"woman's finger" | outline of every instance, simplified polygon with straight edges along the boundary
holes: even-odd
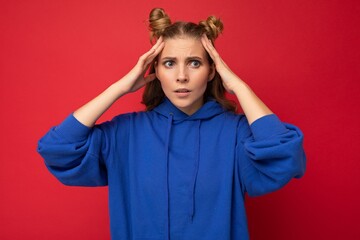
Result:
[[[160,42],[162,43],[158,46],[157,47],[153,53],[149,55],[148,59],[147,60],[148,63],[151,63],[155,58],[163,49],[165,45],[165,43],[164,42]]]
[[[221,61],[220,62],[220,57],[218,53],[215,48],[205,34],[204,34],[201,39],[201,41],[204,47],[209,54],[211,58],[212,58],[215,63],[215,64],[219,64]]]
[[[149,57],[153,55],[155,55],[156,56],[162,49],[164,45],[164,42],[162,36],[157,40],[157,41],[153,47],[151,48],[149,52],[151,53],[148,55]]]
[[[161,35],[153,47],[156,48],[163,42],[163,38]]]
[[[150,74],[145,77],[144,78],[145,83],[151,82],[152,81],[156,78],[156,74],[155,73],[151,73],[153,74]]]
[[[161,36],[157,41],[155,45],[147,52],[144,54],[139,58],[139,62],[143,63],[143,64],[147,62],[148,58],[152,56],[152,55],[155,56],[162,50],[164,44],[163,39]],[[152,61],[151,59],[150,63]]]

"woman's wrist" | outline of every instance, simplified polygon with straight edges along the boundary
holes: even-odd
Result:
[[[116,98],[117,99],[118,99],[124,95],[128,93],[128,92],[125,87],[124,84],[124,80],[123,82],[121,78],[120,80],[117,81],[110,86],[109,87],[109,91],[113,93]]]
[[[244,81],[239,78],[237,79],[236,80],[234,85],[233,83],[232,92],[237,96],[243,92],[245,91],[249,91],[250,89],[250,88]]]
[[[256,95],[252,90],[245,82],[240,80],[236,85],[236,86],[233,90],[244,112],[248,119],[249,123],[250,124],[261,117],[272,113],[272,112]]]

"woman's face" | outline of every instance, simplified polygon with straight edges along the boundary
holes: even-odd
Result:
[[[167,98],[178,108],[186,114],[191,115],[197,111],[203,104],[203,96],[207,86],[208,81],[212,80],[215,74],[215,70],[214,66],[210,65],[208,60],[206,51],[202,45],[200,40],[188,37],[181,38],[166,39],[164,48],[158,57],[158,59],[155,65],[156,75],[160,82],[163,90]]]

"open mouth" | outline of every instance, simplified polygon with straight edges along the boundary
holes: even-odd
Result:
[[[183,88],[175,90],[176,93],[187,93],[192,92],[190,90]]]

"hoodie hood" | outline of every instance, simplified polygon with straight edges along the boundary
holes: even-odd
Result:
[[[168,118],[170,114],[171,115],[174,122],[175,123],[185,121],[189,121],[204,120],[209,119],[226,111],[226,110],[222,108],[220,104],[217,103],[214,99],[210,99],[204,103],[204,104],[198,111],[191,115],[190,116],[183,112],[174,105],[171,102],[168,98],[165,98],[161,104],[154,109],[154,111]]]

